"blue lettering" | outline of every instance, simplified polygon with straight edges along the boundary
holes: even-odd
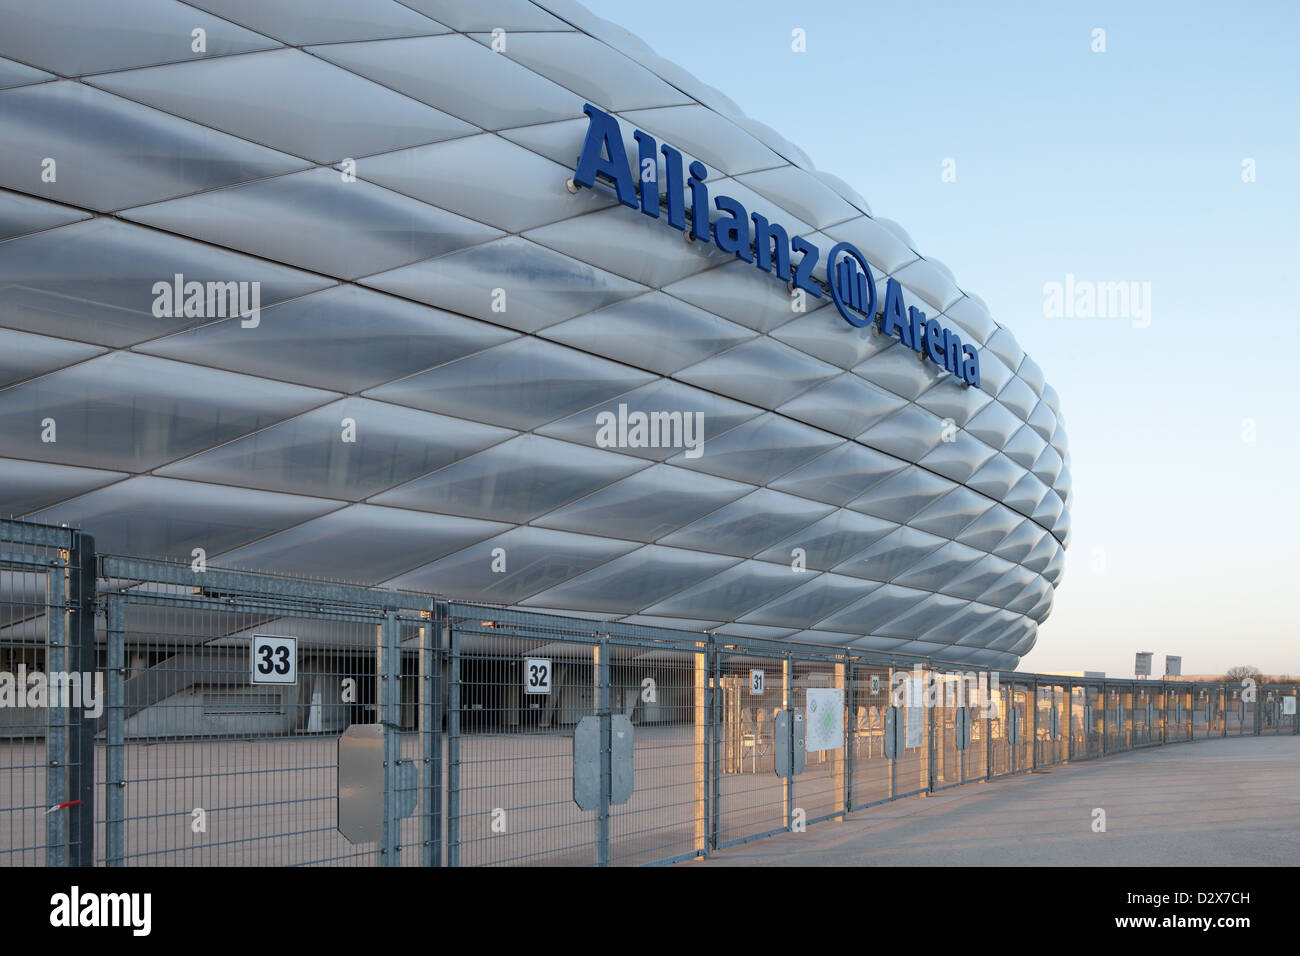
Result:
[[[901,343],[907,347],[911,347],[910,328],[904,312],[903,296],[900,283],[891,276],[887,281],[881,332],[886,335],[893,335],[896,329]]]
[[[634,181],[617,121],[610,115],[589,104],[584,104],[584,111],[589,117],[589,126],[573,179],[576,184],[593,189],[597,176],[602,177],[614,184],[620,202],[636,209],[637,199]]]
[[[715,198],[714,202],[717,210],[731,214],[717,220],[713,227],[715,241],[720,250],[733,253],[745,262],[752,262],[753,258],[750,249],[748,213],[744,206],[732,197],[722,195]]]
[[[803,252],[804,256],[797,266],[794,275],[794,282],[795,286],[803,289],[817,298],[822,298],[822,290],[811,281],[811,274],[818,261],[820,254],[819,248],[800,236],[795,236],[791,241],[792,251]]]

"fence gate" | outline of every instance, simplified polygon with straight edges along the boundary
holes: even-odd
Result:
[[[189,565],[102,555],[100,560],[106,608],[107,705],[94,730],[105,740],[97,821],[104,835],[99,861],[107,865],[436,865],[439,852],[440,724],[435,651],[438,623],[431,598],[240,571],[198,570]],[[383,747],[383,767],[372,784],[382,793],[382,827],[369,842],[353,843],[340,832],[338,762],[341,734],[355,724],[374,725]]]
[[[453,866],[504,865],[598,865],[608,862],[609,801],[601,778],[612,770],[596,766],[595,806],[584,810],[575,802],[575,772],[594,769],[575,765],[575,736],[582,718],[610,713],[609,656],[593,622],[451,603],[448,614],[450,637],[447,698],[448,773],[448,863]]]
[[[1037,700],[1035,729],[1036,739],[1035,767],[1043,767],[1063,763],[1068,757],[1068,747],[1070,735],[1070,718],[1069,707],[1071,700],[1065,686],[1050,684],[1039,684],[1036,690]]]
[[[890,702],[890,666],[852,659],[849,664],[849,713],[848,717],[849,747],[849,809],[857,809],[888,801],[891,797],[892,760],[887,756],[885,730]]]
[[[1017,718],[1013,709],[1013,689],[1011,685],[1002,684],[990,695],[991,707],[987,722],[989,739],[989,778],[1007,775],[1014,772],[1014,743],[1018,730]]]
[[[611,808],[609,862],[614,865],[638,865],[679,861],[697,856],[708,850],[710,763],[709,759],[708,658],[706,642],[687,643],[683,632],[614,623],[602,625],[610,663],[611,713],[625,716],[634,727],[634,783],[630,799]]]
[[[0,520],[0,669],[8,684],[0,711],[0,866],[88,866],[93,864],[95,747],[93,725],[97,710],[103,706],[102,680],[95,651],[93,614],[87,613],[94,591],[94,546],[92,537],[64,528]]]
[[[804,759],[803,771],[791,777],[791,814],[798,814],[800,823],[805,825],[844,815],[845,810],[848,756],[847,740],[846,661],[838,658],[801,657],[792,655],[790,707],[795,714],[803,713]]]
[[[1295,687],[1290,685],[1266,685],[1260,688],[1261,699],[1259,725],[1259,732],[1266,735],[1294,734],[1296,730],[1296,716],[1297,704]]]
[[[1192,709],[1193,713],[1191,731],[1193,739],[1222,736],[1224,732],[1223,720],[1224,716],[1223,694],[1222,685],[1202,685],[1196,688],[1192,700]]]
[[[715,845],[722,848],[787,830],[792,823],[792,786],[789,777],[777,776],[778,763],[785,763],[797,732],[802,748],[802,719],[796,732],[791,700],[793,671],[787,652],[761,645],[754,648],[731,643],[716,649],[713,679],[717,706],[715,748],[717,758],[713,801]]]
[[[965,707],[968,703],[964,680],[961,675],[934,672],[931,677],[935,682],[934,693],[933,770],[932,789],[938,790],[964,783],[965,759],[969,743],[970,711]]]
[[[1149,689],[1143,687],[1136,690],[1132,695],[1132,703],[1131,707],[1133,724],[1131,739],[1131,747],[1140,747],[1148,745],[1151,741],[1151,722],[1153,718]]]

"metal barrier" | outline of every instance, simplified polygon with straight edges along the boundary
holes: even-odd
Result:
[[[1225,736],[1297,734],[1297,683],[1069,680],[1049,675],[985,672],[886,655],[447,602],[428,595],[175,562],[95,554],[91,536],[64,528],[0,520],[0,863],[12,865],[640,865],[676,862],[904,797],[1142,747]]]
[[[9,865],[89,866],[93,860],[96,756],[92,725],[103,677],[96,655],[94,632],[94,538],[71,529],[4,521],[0,523],[0,699],[0,864]]]
[[[105,738],[101,826],[105,837],[97,861],[106,865],[251,865],[338,864],[431,865],[438,855],[441,748],[435,605],[431,597],[107,555],[100,557],[101,588],[106,610],[107,705],[95,731]],[[381,727],[385,824],[378,846],[352,844],[339,833],[336,768],[340,734],[354,724]]]

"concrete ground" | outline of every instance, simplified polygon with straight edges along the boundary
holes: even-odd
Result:
[[[848,820],[815,824],[802,833],[789,833],[721,851],[686,866],[1042,866],[1211,866],[1294,865],[1300,858],[1300,736],[1264,737],[1202,741],[1132,752],[910,798],[854,812]],[[1093,832],[1094,808],[1105,810],[1105,832]]]

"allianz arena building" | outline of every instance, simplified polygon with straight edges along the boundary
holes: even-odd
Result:
[[[199,548],[216,567],[265,569],[437,593],[456,600],[728,635],[884,651],[990,668],[1014,668],[1050,611],[1069,536],[1070,460],[1058,396],[1008,328],[850,186],[716,91],[571,0],[131,0],[0,0],[0,515],[88,529],[101,551],[187,560]]]

